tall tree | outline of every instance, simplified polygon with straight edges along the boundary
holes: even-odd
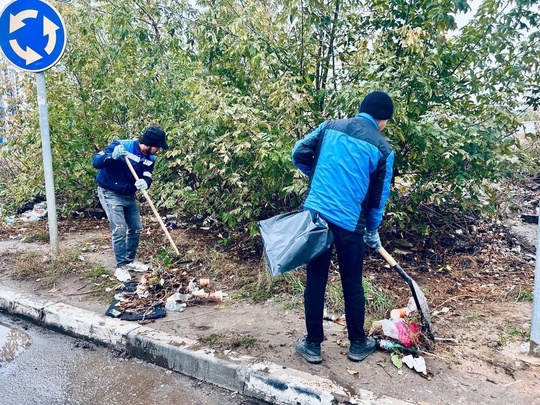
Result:
[[[52,135],[59,183],[67,196],[80,202],[89,199],[94,171],[89,166],[90,155],[113,137],[136,136],[148,122],[160,123],[170,133],[173,149],[167,152],[167,164],[158,167],[157,173],[170,181],[155,184],[162,206],[208,215],[231,229],[272,213],[299,206],[307,183],[290,164],[290,151],[294,142],[322,120],[354,115],[363,96],[374,88],[388,91],[396,102],[396,115],[385,132],[397,150],[397,168],[406,186],[397,193],[410,195],[406,205],[390,207],[398,218],[407,218],[413,207],[426,201],[452,202],[460,206],[488,207],[497,205],[489,185],[528,162],[513,137],[521,109],[538,107],[538,7],[533,0],[485,1],[466,26],[457,31],[456,16],[470,11],[468,1],[396,0],[355,1],[349,0],[200,0],[195,8],[177,1],[130,0],[126,2],[91,2],[63,6],[70,40],[67,52],[61,63],[49,73]]]

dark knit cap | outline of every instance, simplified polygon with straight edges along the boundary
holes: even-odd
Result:
[[[394,108],[393,103],[391,97],[387,93],[380,91],[375,91],[366,95],[359,108],[360,113],[367,113],[375,119],[384,120],[390,119],[392,117]]]
[[[149,146],[160,147],[165,150],[169,148],[168,144],[166,142],[166,135],[164,131],[160,127],[156,126],[151,126],[146,129],[144,133],[140,139],[140,143]]]

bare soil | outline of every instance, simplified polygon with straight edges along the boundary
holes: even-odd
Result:
[[[210,278],[210,290],[227,292],[229,299],[221,302],[193,302],[182,312],[168,312],[166,317],[150,322],[149,326],[184,337],[202,341],[214,347],[219,356],[248,355],[328,378],[348,388],[352,395],[358,388],[419,404],[540,404],[540,359],[528,356],[535,261],[535,225],[523,223],[517,215],[515,223],[477,224],[464,226],[463,233],[453,231],[452,249],[431,250],[408,239],[395,238],[388,250],[423,289],[430,306],[435,337],[445,339],[421,347],[429,372],[426,377],[405,366],[400,370],[395,367],[388,352],[377,352],[361,363],[347,361],[346,329],[341,323],[325,321],[326,340],[323,344],[324,362],[320,365],[310,365],[294,353],[294,342],[305,333],[301,297],[284,292],[255,304],[245,291],[244,285],[266,279],[267,273],[258,250],[228,251],[219,244],[220,238],[202,226],[181,225],[169,231],[183,257],[168,268],[184,276],[181,281]],[[26,268],[29,263],[46,263],[51,260],[48,242],[28,242],[33,237],[47,232],[46,221],[22,222],[0,226],[0,286],[31,293],[50,300],[63,302],[104,314],[113,295],[102,293],[107,286],[116,287],[120,284],[112,277],[85,278],[86,272],[100,266],[112,274],[115,268],[107,221],[88,218],[59,221],[60,250],[76,251],[79,263],[62,271],[59,277],[48,277],[36,267],[33,272]],[[410,295],[409,287],[377,256],[373,254],[366,258],[365,278],[404,305]],[[139,259],[159,267],[159,253],[167,248],[168,242],[150,212],[143,216],[144,226]]]

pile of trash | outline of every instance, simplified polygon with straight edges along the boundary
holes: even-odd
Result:
[[[213,291],[211,287],[210,278],[190,279],[185,271],[175,268],[154,269],[150,274],[142,274],[138,281],[130,279],[125,281],[115,289],[115,296],[105,314],[119,319],[126,320],[142,321],[164,317],[167,311],[181,312],[190,306],[206,302],[221,302],[227,299],[229,295],[220,290]]]
[[[36,221],[40,220],[46,217],[48,213],[47,208],[47,202],[41,202],[39,203],[33,204],[23,207],[28,209],[20,210],[20,215],[17,217],[13,215],[6,217],[6,223],[10,225],[14,223],[18,220],[25,222]]]
[[[373,324],[369,332],[369,336],[373,337],[376,341],[377,348],[385,351],[391,353],[392,364],[401,371],[403,364],[406,364],[409,368],[413,369],[426,379],[431,379],[432,375],[428,370],[424,359],[419,349],[423,337],[421,331],[421,324],[414,298],[410,297],[407,306],[402,308],[394,309],[390,312],[390,318],[376,321]]]

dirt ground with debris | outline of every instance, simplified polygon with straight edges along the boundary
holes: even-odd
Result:
[[[202,226],[180,226],[169,230],[184,260],[170,267],[191,279],[210,278],[210,290],[228,293],[229,299],[219,302],[190,303],[182,312],[168,311],[166,317],[147,322],[149,326],[183,337],[199,340],[215,348],[218,356],[247,355],[328,378],[347,388],[352,395],[358,388],[419,404],[540,404],[540,359],[528,356],[535,260],[536,225],[523,222],[518,214],[514,222],[468,225],[464,233],[455,228],[453,237],[461,240],[461,244],[453,243],[453,252],[421,250],[408,240],[395,238],[387,249],[422,288],[429,303],[435,337],[444,339],[421,349],[429,372],[427,378],[405,366],[400,370],[393,364],[388,353],[379,351],[359,364],[346,359],[347,343],[345,327],[340,322],[325,321],[326,340],[323,344],[323,364],[311,366],[294,353],[294,342],[305,333],[301,302],[295,303],[285,294],[257,304],[237,297],[236,290],[244,277],[264,278],[266,270],[259,255],[244,255],[224,250],[215,236],[210,236]],[[106,279],[113,288],[119,284],[113,277],[85,278],[84,271],[97,265],[113,273],[115,267],[107,221],[88,218],[59,221],[60,249],[75,251],[78,259],[83,265],[66,272],[51,284],[37,273],[20,275],[21,259],[37,256],[45,264],[49,259],[50,247],[47,242],[32,241],[31,235],[47,231],[46,222],[18,222],[0,227],[0,284],[7,288],[28,292],[53,301],[60,301],[104,314],[110,303],[111,295],[99,294],[105,287],[99,279]],[[373,254],[366,258],[365,277],[404,305],[410,294],[408,286],[377,256]],[[157,252],[167,247],[168,241],[150,212],[143,215],[144,229],[141,241],[139,260],[155,263]]]

